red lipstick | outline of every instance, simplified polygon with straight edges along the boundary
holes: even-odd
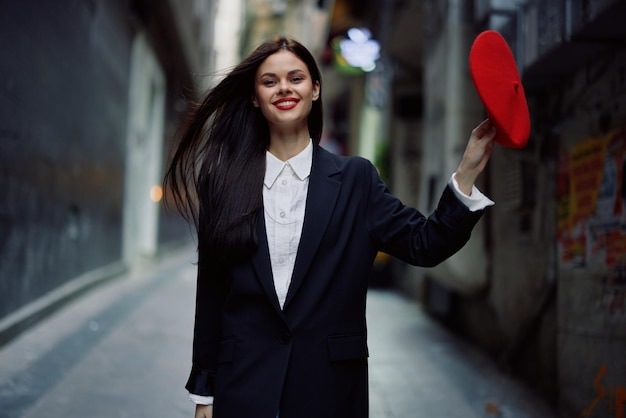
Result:
[[[276,101],[272,103],[275,107],[281,110],[288,110],[292,109],[298,104],[299,100],[294,98],[284,98]]]

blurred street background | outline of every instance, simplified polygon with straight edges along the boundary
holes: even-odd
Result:
[[[413,268],[380,253],[370,283],[371,415],[386,417],[625,417],[626,409],[626,0],[105,0],[0,0],[0,417],[45,416],[192,416],[183,387],[190,361],[194,278],[194,239],[189,226],[165,205],[170,192],[162,189],[162,179],[177,129],[188,105],[263,40],[280,33],[298,39],[314,53],[322,70],[325,129],[322,145],[334,153],[365,156],[374,163],[394,194],[424,212],[430,212],[460,159],[471,130],[487,116],[469,76],[468,55],[475,37],[484,30],[495,29],[507,40],[519,67],[531,115],[531,137],[525,149],[496,148],[478,187],[497,203],[482,219],[465,249],[432,270]]]

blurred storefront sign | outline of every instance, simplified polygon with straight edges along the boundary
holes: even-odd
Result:
[[[376,67],[376,62],[380,57],[380,43],[371,37],[371,32],[365,28],[352,28],[347,31],[346,36],[338,36],[333,39],[331,43],[333,51],[335,67],[340,73],[348,75],[357,75],[373,71]]]

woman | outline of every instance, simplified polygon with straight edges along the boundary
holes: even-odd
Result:
[[[186,386],[197,405],[195,417],[316,418],[362,418],[368,415],[365,303],[368,277],[376,253],[381,250],[415,265],[433,266],[449,257],[465,244],[484,207],[492,203],[472,185],[490,156],[495,131],[487,120],[473,131],[460,165],[443,194],[435,212],[427,218],[390,194],[369,161],[356,157],[339,157],[318,146],[322,130],[321,76],[314,59],[302,45],[290,39],[280,38],[262,44],[207,95],[203,102],[193,109],[165,179],[180,209],[195,221],[198,233],[198,277],[192,372]]]

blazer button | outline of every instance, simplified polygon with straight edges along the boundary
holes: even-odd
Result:
[[[279,342],[282,344],[288,344],[291,340],[291,335],[289,332],[285,332],[279,336]]]

